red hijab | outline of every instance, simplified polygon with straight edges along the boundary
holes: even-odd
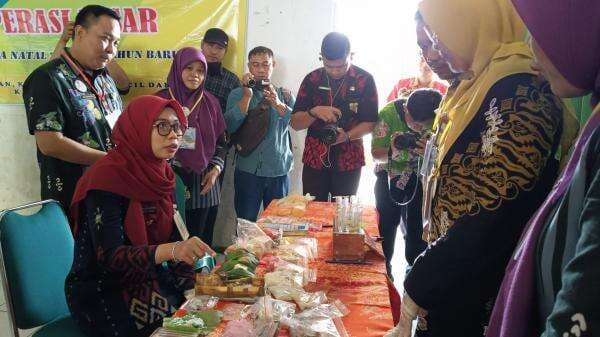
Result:
[[[112,137],[115,147],[103,158],[99,160],[89,168],[78,182],[69,212],[73,223],[73,232],[77,233],[79,205],[91,190],[101,190],[117,194],[129,199],[129,206],[125,217],[124,228],[127,238],[135,245],[159,244],[167,241],[172,233],[173,223],[173,194],[175,187],[175,175],[166,160],[156,158],[153,153],[151,143],[152,125],[163,110],[170,106],[176,113],[181,125],[185,125],[185,117],[181,106],[174,100],[168,100],[155,96],[141,96],[131,101],[119,118],[112,133]],[[146,225],[142,209],[142,203],[152,203],[156,208],[156,221],[150,225]]]

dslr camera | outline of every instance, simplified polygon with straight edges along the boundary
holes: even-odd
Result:
[[[266,79],[259,80],[251,79],[248,81],[247,87],[252,89],[261,91],[265,89],[271,85],[270,80]]]
[[[394,138],[393,142],[393,146],[398,150],[408,150],[416,148],[417,142],[421,137],[421,135],[417,133],[409,131],[399,134]]]

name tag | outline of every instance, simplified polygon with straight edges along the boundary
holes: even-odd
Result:
[[[184,221],[180,213],[179,213],[176,205],[174,205],[174,221],[181,237],[184,241],[188,239],[190,236]]]
[[[104,116],[111,129],[113,129],[117,121],[120,114],[121,113],[115,112],[113,112]]]
[[[180,147],[183,149],[193,150],[195,149],[196,135],[196,129],[193,127],[188,127],[185,133],[182,138],[181,145]]]

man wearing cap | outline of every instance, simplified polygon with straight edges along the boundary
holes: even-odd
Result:
[[[97,5],[88,5],[80,10],[76,17],[73,30],[72,47],[60,50],[60,56],[42,65],[33,71],[23,83],[23,97],[27,114],[29,133],[35,136],[41,184],[41,198],[58,200],[64,208],[68,209],[77,182],[88,166],[104,156],[111,146],[111,129],[122,111],[122,102],[114,81],[108,73],[106,67],[116,54],[121,32],[120,17],[111,9]]]
[[[232,90],[241,86],[239,78],[231,71],[222,66],[222,62],[226,54],[229,40],[228,35],[222,30],[218,28],[212,28],[207,30],[201,44],[201,49],[206,58],[208,64],[207,75],[205,81],[205,88],[212,94],[217,97],[221,106],[223,113],[226,111],[227,98]]]
[[[336,31],[326,35],[322,41],[321,52],[323,67],[313,71],[306,76],[301,84],[293,111],[291,126],[296,130],[308,129],[303,157],[304,166],[302,179],[304,193],[309,193],[321,201],[326,201],[329,195],[354,195],[357,191],[362,168],[365,164],[364,151],[362,137],[372,131],[378,119],[378,98],[374,78],[366,71],[351,64],[350,43],[346,36]]]

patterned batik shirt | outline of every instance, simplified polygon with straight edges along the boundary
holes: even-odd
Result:
[[[60,132],[68,138],[96,150],[107,151],[111,146],[111,128],[122,110],[122,102],[114,81],[104,69],[93,72],[84,72],[85,79],[75,68],[84,69],[65,51],[62,56],[47,63],[34,70],[24,82],[23,95],[27,116],[29,133],[33,136],[36,131]],[[43,154],[38,147],[37,156],[40,169],[41,199],[57,199],[67,210],[77,182],[82,175],[87,166],[68,162]],[[93,84],[92,89],[88,83]]]

